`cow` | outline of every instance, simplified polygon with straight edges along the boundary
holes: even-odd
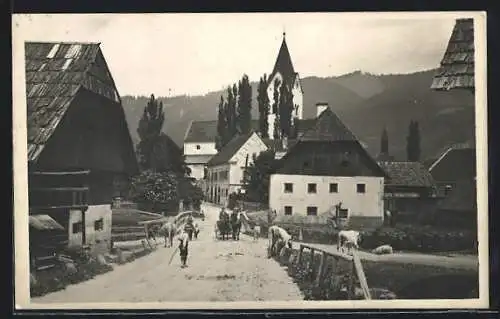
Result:
[[[172,247],[173,245],[173,239],[178,230],[176,228],[173,222],[165,222],[161,227],[159,231],[162,236],[164,236],[165,242],[164,248],[165,247]]]
[[[353,248],[358,249],[359,249],[359,244],[361,237],[359,232],[358,231],[350,230],[343,230],[338,233],[338,235],[337,250],[346,253],[351,253]]]

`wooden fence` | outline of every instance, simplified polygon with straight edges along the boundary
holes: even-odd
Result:
[[[308,269],[311,273],[310,274],[314,280],[314,284],[317,288],[323,280],[326,279],[326,270],[329,263],[332,267],[342,261],[347,263],[349,266],[347,272],[348,277],[347,290],[348,299],[355,299],[356,280],[357,280],[361,288],[364,300],[370,300],[371,296],[370,292],[360,258],[354,250],[352,256],[338,252],[325,251],[306,244],[300,244],[300,247],[296,261],[296,264],[300,265],[305,262],[308,264]],[[309,261],[304,261],[304,250],[308,249],[310,253]],[[318,264],[316,256],[318,252],[320,255],[319,263]],[[332,275],[341,275],[334,272]]]

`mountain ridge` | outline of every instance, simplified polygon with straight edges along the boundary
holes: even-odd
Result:
[[[391,154],[401,160],[405,159],[405,141],[409,120],[420,120],[422,140],[422,158],[434,156],[437,151],[450,144],[461,143],[474,137],[474,97],[469,92],[461,91],[438,92],[431,90],[430,86],[435,70],[428,70],[406,74],[392,74],[378,75],[357,71],[339,76],[319,77],[312,76],[301,79],[304,93],[304,118],[313,118],[316,114],[315,103],[320,101],[328,102],[330,106],[361,141],[367,144],[369,153],[377,155],[380,135],[384,126],[388,129]],[[221,94],[225,96],[225,91],[216,91],[201,95],[181,95],[168,98],[159,95],[156,97],[164,103],[166,119],[163,131],[169,135],[178,145],[182,146],[185,132],[191,120],[216,120],[217,110]],[[121,98],[134,144],[138,142],[137,125],[149,97],[145,96],[125,96]],[[257,102],[257,82],[251,82],[252,90],[252,117],[258,119]]]

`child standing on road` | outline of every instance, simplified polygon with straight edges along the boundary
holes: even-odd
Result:
[[[189,242],[189,237],[186,231],[185,232],[184,230],[178,238],[180,243],[179,244],[179,248],[181,263],[181,268],[183,268],[187,267],[188,246]]]

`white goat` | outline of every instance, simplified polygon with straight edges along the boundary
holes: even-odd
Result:
[[[338,233],[338,237],[337,250],[346,253],[351,253],[353,248],[359,249],[360,234],[358,231],[348,230],[343,230]]]

